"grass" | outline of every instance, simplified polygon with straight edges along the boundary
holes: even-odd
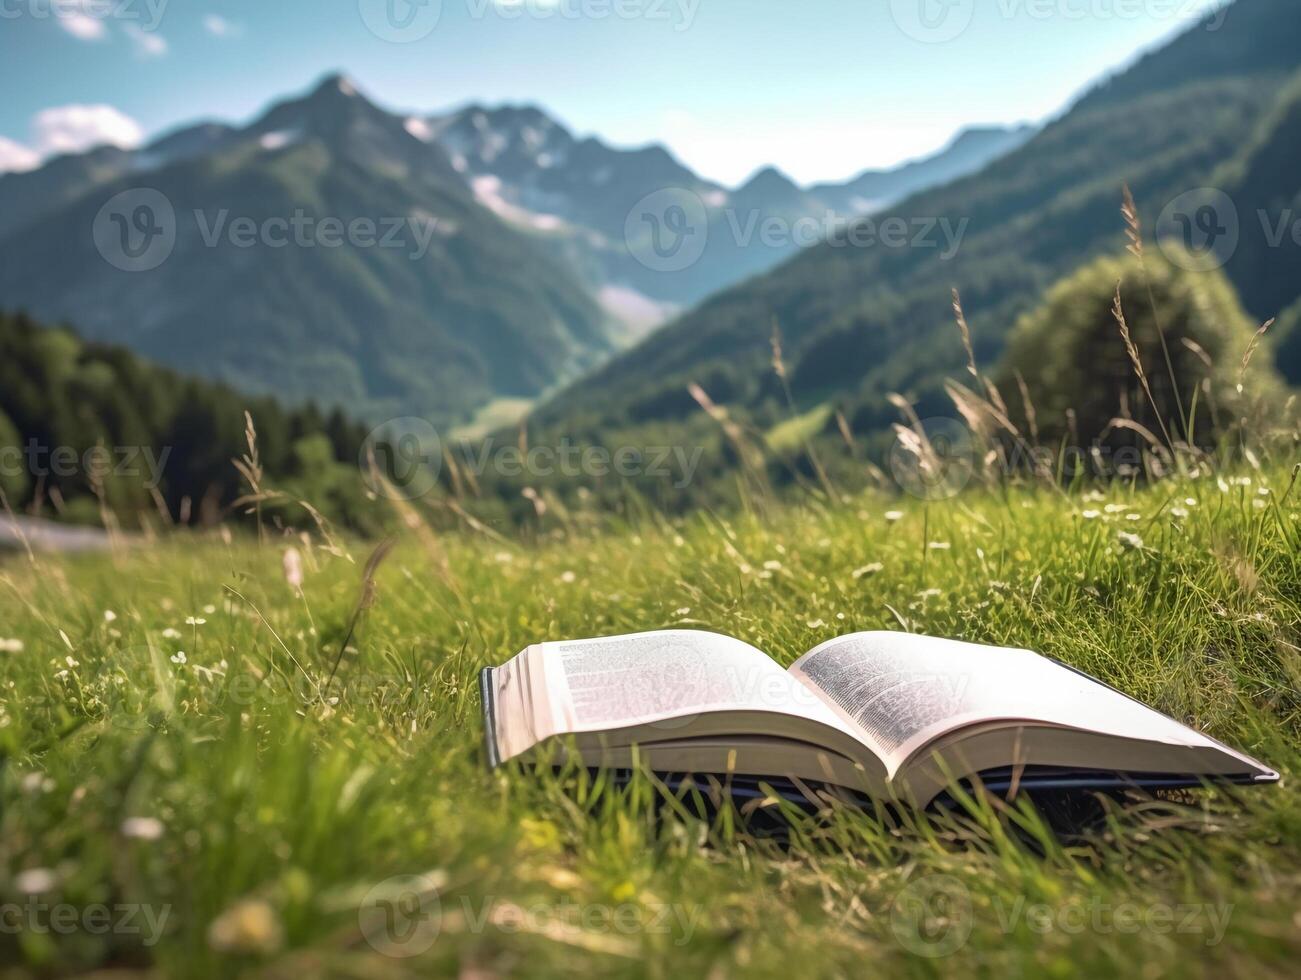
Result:
[[[483,439],[500,429],[516,425],[526,416],[535,403],[535,399],[502,397],[491,400],[476,411],[471,421],[452,430],[449,434],[452,439],[457,440],[474,441]]]
[[[800,449],[823,430],[833,411],[833,406],[828,401],[815,406],[807,411],[786,419],[769,429],[763,438],[770,449],[780,452]]]
[[[411,536],[384,561],[332,682],[326,683],[358,609],[366,548],[349,558],[302,539],[256,541],[226,533],[180,538],[125,554],[71,560],[10,558],[0,569],[0,822],[0,960],[14,976],[112,968],[190,976],[647,975],[950,975],[1292,976],[1301,950],[1301,802],[1297,789],[1301,662],[1301,503],[1285,468],[1068,494],[1005,487],[923,505],[867,495],[830,508],[806,505],[759,518],[700,516],[527,542]],[[1106,823],[1074,837],[1055,836],[1029,807],[979,799],[955,814],[888,822],[845,808],[795,822],[787,844],[752,836],[729,810],[707,824],[671,808],[657,813],[649,779],[623,790],[572,773],[543,777],[484,770],[476,673],[534,641],[673,626],[712,627],[745,638],[787,663],[821,640],[853,630],[891,628],[1040,648],[1270,763],[1285,774],[1281,786],[1111,805]],[[374,930],[387,899],[417,931],[405,946]],[[86,913],[101,906],[115,917],[106,933]],[[72,928],[49,928],[53,908],[67,909]],[[302,560],[301,596],[292,584],[292,546]]]

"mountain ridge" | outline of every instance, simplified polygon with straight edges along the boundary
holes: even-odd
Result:
[[[672,439],[699,410],[684,393],[690,382],[713,383],[712,398],[763,427],[781,417],[784,402],[771,380],[770,328],[780,325],[789,380],[801,405],[830,401],[842,407],[857,432],[879,431],[898,418],[885,396],[893,390],[914,396],[923,415],[952,411],[941,386],[945,376],[961,369],[966,357],[952,324],[951,288],[958,285],[982,364],[997,358],[1006,330],[1054,282],[1096,255],[1125,247],[1119,208],[1123,185],[1129,183],[1150,233],[1183,193],[1205,185],[1249,141],[1275,101],[1275,91],[1300,66],[1301,24],[1278,14],[1263,0],[1238,0],[1213,41],[1185,34],[1139,61],[1131,71],[1154,80],[1149,91],[1123,73],[1100,84],[1023,145],[983,170],[910,197],[873,216],[876,229],[893,219],[910,228],[943,221],[964,229],[960,250],[947,262],[935,247],[888,247],[879,236],[862,248],[817,244],[763,275],[716,295],[541,406],[534,417],[545,427],[559,420],[611,439],[630,426],[664,425],[660,437]],[[1236,53],[1236,63],[1220,54],[1209,80],[1199,72],[1207,45]],[[1280,311],[1261,306],[1259,293],[1243,294],[1246,309],[1263,319]],[[1243,289],[1240,265],[1227,270]],[[1257,42],[1275,53],[1257,59]],[[1103,96],[1126,91],[1123,102]]]
[[[234,134],[212,131],[216,149],[141,173],[122,170],[0,238],[0,303],[51,320],[71,322],[93,339],[126,342],[142,355],[249,389],[345,405],[375,419],[408,413],[454,420],[497,397],[534,397],[607,356],[617,341],[609,319],[566,269],[533,241],[479,205],[441,148],[412,136],[401,119],[369,103],[347,79],[331,75],[303,97],[281,100]],[[163,196],[174,214],[175,243],[158,268],[132,272],[113,267],[90,234],[117,196],[145,184]],[[279,248],[268,230],[301,215],[294,235],[313,234],[331,220],[346,228],[372,226],[369,239],[338,248],[322,235]],[[403,249],[382,245],[379,234],[400,224]],[[257,229],[252,247],[235,240],[238,221]]]

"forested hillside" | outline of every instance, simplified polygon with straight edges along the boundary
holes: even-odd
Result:
[[[879,430],[898,417],[885,394],[899,390],[918,400],[922,414],[949,410],[940,383],[967,360],[952,318],[951,289],[959,287],[980,361],[993,362],[1016,318],[1035,305],[1049,285],[1098,255],[1119,251],[1126,242],[1120,209],[1124,184],[1131,186],[1151,249],[1157,232],[1179,227],[1176,210],[1201,219],[1199,200],[1184,195],[1222,180],[1224,194],[1237,202],[1242,244],[1227,268],[1247,310],[1259,322],[1285,311],[1301,294],[1292,250],[1260,245],[1260,206],[1277,222],[1301,186],[1293,154],[1294,74],[1301,65],[1301,21],[1272,0],[1238,0],[1216,31],[1202,24],[1095,89],[1021,148],[976,175],[910,198],[861,226],[859,245],[846,238],[811,249],[769,274],[715,297],[552,401],[538,416],[544,427],[562,422],[606,441],[650,424],[665,432],[678,431],[700,407],[687,393],[688,383],[699,382],[716,402],[766,428],[786,413],[782,389],[771,369],[773,325],[779,326],[790,385],[801,410],[828,403],[842,406],[855,432]],[[1301,365],[1285,357],[1279,367],[1294,380],[1301,376]]]
[[[129,527],[143,514],[158,522],[210,522],[227,515],[231,503],[251,490],[232,462],[248,453],[245,411],[255,419],[258,461],[265,480],[291,493],[297,488],[332,518],[360,524],[364,489],[356,468],[367,430],[335,410],[326,414],[311,404],[291,411],[270,398],[251,398],[222,384],[191,378],[142,360],[123,348],[84,341],[67,329],[42,327],[23,315],[0,315],[0,482],[11,510],[100,522],[104,513],[115,514]],[[285,519],[300,526],[313,519],[289,500]]]

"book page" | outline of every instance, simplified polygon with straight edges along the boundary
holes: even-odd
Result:
[[[1033,652],[895,632],[872,632],[849,635],[823,643],[796,662],[790,671],[821,693],[836,711],[859,727],[893,774],[916,751],[938,736],[977,721],[1019,720],[1098,732],[1111,736],[1191,746],[1207,746],[1229,751],[1214,741],[1120,693]]]
[[[709,712],[747,710],[799,715],[848,732],[848,728],[814,693],[796,681],[767,655],[742,641],[724,635],[694,630],[671,630],[604,638],[544,643],[535,648],[546,677],[558,731],[583,733],[651,723],[667,731],[690,724],[696,717]]]
[[[635,758],[670,771],[749,772],[753,774],[823,780],[873,795],[886,794],[885,763],[871,752],[853,726],[841,719],[814,690],[790,675],[764,653],[732,637],[703,631],[671,630],[592,639],[538,643],[485,675],[485,713],[491,726],[489,753],[495,764],[523,756],[555,736],[569,736],[559,746],[561,760],[574,750],[586,765],[626,767]]]

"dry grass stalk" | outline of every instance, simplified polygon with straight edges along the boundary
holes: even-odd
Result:
[[[245,433],[248,450],[241,458],[233,461],[235,466],[248,484],[251,492],[245,497],[253,506],[256,516],[259,545],[264,541],[264,535],[261,506],[265,496],[261,487],[263,472],[257,445],[257,434],[251,413],[246,410],[245,415],[246,426]]]
[[[996,428],[1004,430],[1017,439],[1021,439],[1021,434],[1003,406],[983,398],[977,393],[956,382],[950,380],[945,382],[946,392],[974,431],[983,438],[993,437]]]
[[[728,414],[725,408],[716,404],[704,389],[697,382],[690,382],[686,390],[697,403],[718,425],[735,450],[744,470],[764,488],[770,490],[763,464],[762,454],[749,443],[741,428]]]
[[[966,319],[958,289],[955,286],[952,290],[952,306],[955,318],[968,360],[968,371],[974,377],[979,377],[969,325]]]
[[[1136,374],[1153,410],[1168,445],[1173,449],[1173,443],[1151,389],[1136,343],[1133,338],[1123,308],[1121,293],[1121,283],[1117,282],[1112,313],[1118,324],[1126,350]]]
[[[10,520],[16,534],[25,551],[30,564],[35,567],[38,563],[32,547],[28,538],[18,521],[12,509],[7,495],[2,487],[0,487],[0,505]]]
[[[309,502],[302,499],[295,500],[311,516],[325,542],[322,550],[336,557],[342,558],[351,563],[355,562],[352,555],[340,545],[337,539],[331,531],[329,522],[322,513]]]
[[[442,452],[444,464],[451,480],[453,496],[458,500],[464,496],[464,487],[459,467],[455,458],[449,447],[444,446]]]
[[[770,344],[772,351],[772,364],[774,371],[785,386],[787,378],[786,371],[782,355],[781,338],[778,323],[774,317],[772,325],[772,330],[770,338]]]
[[[173,527],[175,523],[170,513],[165,500],[156,486],[150,486],[149,490],[152,500],[163,524],[166,527]]]
[[[840,434],[847,447],[853,453],[856,448],[856,443],[850,426],[842,410],[838,408],[835,412],[836,423]]]
[[[455,516],[466,524],[470,529],[487,537],[502,545],[513,546],[513,542],[490,527],[484,524],[466,510],[454,499],[449,499],[442,502]]]
[[[1141,221],[1134,199],[1128,184],[1123,183],[1123,198],[1121,211],[1126,227],[1126,235],[1129,240],[1127,250],[1142,262],[1144,258]]]
[[[1180,421],[1186,435],[1192,424],[1191,418],[1185,414],[1178,382],[1149,276],[1146,267],[1142,236],[1142,223],[1129,185],[1124,182],[1121,212],[1125,222],[1129,244],[1126,249],[1137,258],[1143,277],[1160,343],[1167,368]]]
[[[326,696],[340,664],[362,617],[373,605],[377,596],[375,577],[380,567],[391,552],[396,542],[396,538],[390,537],[380,542],[370,555],[363,570],[360,593],[343,639],[322,692],[322,699]]]
[[[794,420],[798,415],[782,354],[780,330],[776,318],[773,318],[770,341],[772,352],[772,363],[773,369],[782,386],[791,420]],[[823,489],[829,499],[834,500],[837,494],[810,441],[801,435],[801,441],[806,454]]]
[[[1191,352],[1201,361],[1208,371],[1213,370],[1214,364],[1209,354],[1204,347],[1191,338],[1183,337],[1181,341],[1185,348]]]
[[[1249,344],[1242,358],[1238,389],[1242,391],[1242,383],[1245,379],[1245,375],[1251,361],[1259,346],[1262,339],[1266,333],[1275,323],[1275,319],[1271,318],[1258,329]]]
[[[122,542],[119,522],[108,501],[106,488],[103,479],[103,472],[99,466],[90,466],[88,473],[88,481],[97,501],[101,522],[108,536],[110,550],[115,564],[119,561]]]
[[[445,583],[456,593],[457,587],[448,556],[434,531],[399,490],[391,482],[376,461],[373,448],[368,446],[366,465],[372,481],[371,486],[379,489],[394,509],[402,526],[416,536]]]
[[[987,397],[991,405],[997,408],[1002,415],[1010,418],[1010,413],[997,387],[987,378],[978,378],[983,383]]]
[[[916,459],[919,470],[925,479],[937,482],[943,479],[946,465],[932,445],[921,420],[910,402],[901,395],[894,392],[887,394],[887,400],[897,408],[906,421],[906,425],[895,423],[893,427],[897,440],[902,448]]]
[[[1037,426],[1037,413],[1026,382],[1021,373],[1017,370],[1014,374],[1022,401],[1023,410],[1029,431],[1031,442],[1035,444],[1039,443],[1039,432]]]

